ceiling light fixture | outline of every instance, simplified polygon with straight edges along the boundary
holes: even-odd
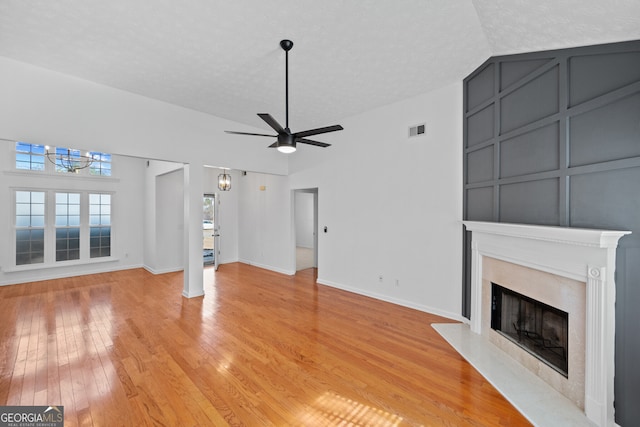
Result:
[[[89,167],[94,161],[94,159],[88,152],[84,155],[80,154],[80,150],[66,148],[56,148],[55,151],[50,151],[50,146],[45,146],[45,154],[48,160],[59,168],[66,170],[67,172],[76,173],[81,169]]]
[[[231,188],[231,175],[226,173],[226,170],[223,170],[223,173],[218,175],[218,188],[222,191],[229,191]]]
[[[292,153],[296,151],[296,146],[295,139],[293,135],[287,134],[279,134],[276,145],[278,151],[282,153],[288,154]]]

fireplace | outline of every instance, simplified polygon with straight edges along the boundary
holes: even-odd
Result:
[[[568,347],[569,343],[568,330],[568,313],[539,301],[516,292],[495,283],[491,283],[491,328],[558,372],[568,379]]]
[[[587,297],[585,281],[571,279],[559,275],[485,255],[482,259],[481,301],[481,335],[490,342],[572,402],[578,409],[585,410],[586,351],[586,303]],[[557,317],[550,321],[555,325],[549,325],[549,311],[542,308],[555,309],[567,317],[566,368],[554,366],[551,362],[551,351],[544,351],[549,358],[541,357],[540,337],[547,339],[551,331],[541,332],[542,310],[548,327],[563,329]],[[507,301],[503,309],[510,311],[506,316],[506,331],[497,331],[492,320],[494,284],[499,284],[507,295]],[[563,347],[562,343],[553,344],[547,340],[546,347]],[[557,332],[553,335],[561,335]]]
[[[472,232],[471,253],[471,313],[469,333],[476,334],[511,357],[512,361],[531,373],[538,381],[567,398],[566,415],[580,411],[592,422],[600,426],[614,425],[614,393],[615,281],[616,249],[619,238],[631,232],[472,221],[464,221],[467,230]],[[561,374],[562,369],[553,368],[514,345],[513,340],[491,329],[492,293],[492,282],[567,313],[568,340],[566,347],[568,358],[566,372]],[[507,397],[518,408],[529,407],[541,421],[533,424],[549,425],[548,414],[559,414],[559,398],[551,399],[543,405],[542,401],[551,394],[533,386],[533,381],[523,384],[507,370],[501,370],[499,365],[492,365],[485,372],[504,384],[502,389],[508,391],[518,387],[518,392]],[[477,357],[478,363],[491,363],[496,357],[503,358],[497,355],[490,357]],[[464,341],[460,341],[459,351],[469,351]],[[533,392],[537,397],[536,405],[529,405]],[[515,322],[522,335],[528,329]],[[554,319],[555,328],[561,328]]]

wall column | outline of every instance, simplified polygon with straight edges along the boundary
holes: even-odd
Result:
[[[186,164],[184,169],[184,285],[182,295],[187,298],[192,298],[204,295],[203,281],[202,234],[203,172],[203,165]]]

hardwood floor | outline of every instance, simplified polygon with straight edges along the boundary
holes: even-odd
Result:
[[[64,405],[65,426],[118,425],[213,426],[236,425],[258,426],[275,425],[329,426],[340,425],[393,426],[399,425],[494,426],[529,425],[527,421],[429,326],[447,319],[315,284],[314,269],[304,270],[291,277],[238,263],[222,265],[218,272],[205,269],[205,298],[182,299],[182,273],[155,276],[141,269],[0,287],[0,405]]]

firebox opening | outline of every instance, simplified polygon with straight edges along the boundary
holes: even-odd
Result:
[[[503,287],[492,282],[492,300],[491,327],[505,337],[551,367],[568,379],[568,313]]]

